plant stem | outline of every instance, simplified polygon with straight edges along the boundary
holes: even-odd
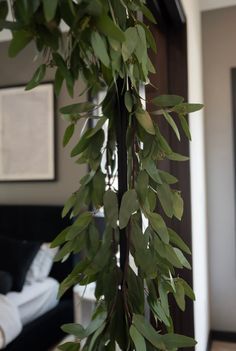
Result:
[[[121,78],[117,82],[117,109],[118,115],[116,119],[116,134],[117,138],[118,160],[118,195],[119,207],[120,207],[123,195],[127,190],[127,156],[126,137],[126,133],[128,125],[128,112],[126,109],[124,102],[124,95],[123,90],[124,82]],[[125,272],[126,261],[129,254],[129,249],[127,240],[126,229],[123,229],[119,231],[120,237],[120,266],[123,273]]]

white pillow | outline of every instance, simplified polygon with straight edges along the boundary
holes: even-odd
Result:
[[[50,244],[48,243],[43,243],[40,248],[33,261],[27,273],[26,278],[26,282],[30,284],[36,281],[41,281],[45,280],[48,276],[52,267],[54,258],[58,251],[58,248],[50,248]]]

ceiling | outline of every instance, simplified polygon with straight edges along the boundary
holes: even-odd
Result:
[[[209,10],[211,10],[226,7],[232,6],[236,6],[236,0],[199,0],[200,2],[200,7],[202,11]],[[191,0],[194,1],[198,1],[196,0]]]

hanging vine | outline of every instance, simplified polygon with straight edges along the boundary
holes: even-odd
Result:
[[[117,344],[121,350],[131,351],[174,350],[195,345],[195,341],[189,337],[175,334],[169,306],[169,296],[173,295],[180,310],[185,310],[185,296],[194,300],[194,294],[190,286],[176,273],[176,269],[191,268],[186,256],[191,252],[179,235],[166,225],[164,217],[156,209],[161,208],[166,217],[181,220],[183,213],[183,202],[180,191],[176,188],[177,178],[159,168],[160,160],[186,161],[187,157],[174,152],[161,132],[158,121],[164,118],[180,141],[180,133],[176,122],[177,118],[186,136],[190,140],[190,133],[186,117],[190,113],[201,109],[202,105],[185,103],[182,97],[174,95],[159,95],[151,101],[157,110],[148,112],[140,95],[140,85],[149,83],[149,74],[156,72],[148,55],[148,49],[156,51],[155,41],[149,28],[139,19],[141,14],[155,24],[155,19],[143,0],[16,0],[11,2],[14,21],[7,21],[8,8],[7,1],[1,0],[0,5],[0,29],[6,28],[12,30],[12,38],[9,48],[9,56],[14,57],[32,41],[36,44],[40,65],[25,90],[33,89],[42,82],[48,69],[55,69],[55,92],[58,97],[64,81],[71,97],[84,93],[76,90],[75,84],[80,78],[86,83],[85,102],[62,107],[60,111],[68,126],[64,134],[63,145],[69,144],[73,135],[78,135],[77,121],[93,119],[94,123],[78,139],[78,143],[72,147],[71,156],[79,164],[89,165],[89,173],[80,180],[80,186],[66,202],[62,215],[72,217],[73,223],[60,233],[52,243],[52,247],[61,246],[56,258],[58,262],[72,254],[82,253],[82,258],[67,278],[61,284],[59,293],[60,297],[75,284],[85,285],[96,281],[96,305],[89,327],[76,324],[63,325],[62,329],[67,333],[74,335],[77,341],[65,343],[59,349],[71,351],[115,350]],[[121,121],[126,126],[125,161],[125,189],[122,193],[116,183],[118,169],[119,149],[118,131]],[[105,229],[101,239],[95,223],[94,214],[104,208]],[[106,91],[105,99],[98,105],[87,101],[87,94],[95,98],[100,91]],[[154,316],[156,329],[151,325],[145,311],[146,303]],[[68,26],[68,33],[63,35],[60,28],[62,21]],[[131,255],[135,264],[129,264]],[[143,221],[145,217],[147,225],[144,229]],[[122,250],[122,239],[125,246]]]

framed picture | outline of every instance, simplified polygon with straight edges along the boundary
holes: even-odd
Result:
[[[31,91],[25,91],[24,87],[13,87],[0,89],[0,181],[42,181],[55,180],[55,150],[54,101],[53,86],[51,83],[41,85]]]

